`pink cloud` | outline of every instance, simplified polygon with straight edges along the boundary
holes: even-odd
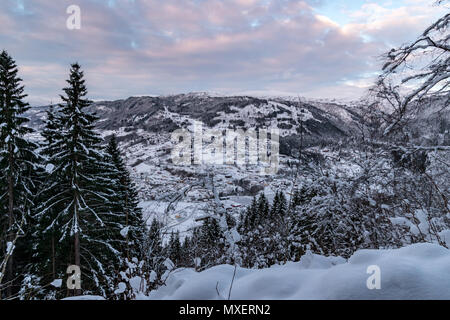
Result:
[[[123,98],[136,92],[160,93],[234,87],[249,90],[275,89],[281,91],[322,92],[325,97],[336,93],[339,86],[346,89],[341,92],[360,94],[368,75],[379,69],[378,56],[392,44],[398,44],[422,30],[436,13],[436,8],[425,7],[421,1],[417,0],[406,6],[392,10],[371,2],[352,14],[352,22],[342,27],[327,17],[318,15],[313,10],[314,1],[280,0],[276,1],[248,0],[164,0],[116,1],[114,6],[109,7],[102,1],[78,0],[82,13],[82,30],[70,31],[65,28],[66,8],[72,1],[41,0],[43,1],[26,3],[27,16],[14,13],[11,3],[0,8],[1,29],[0,40],[24,67],[20,70],[31,93],[52,97],[57,96],[64,85],[63,76],[70,62],[79,61],[86,70],[92,95],[99,98]]]

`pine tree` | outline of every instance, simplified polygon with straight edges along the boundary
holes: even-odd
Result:
[[[278,213],[278,209],[280,200],[279,196],[279,192],[277,191],[275,194],[272,204],[272,206],[269,212],[269,216],[272,220]]]
[[[34,250],[41,252],[33,260],[31,274],[38,278],[41,273],[52,275],[47,279],[50,281],[57,278],[57,274],[56,270],[60,270],[64,269],[64,265],[56,265],[58,260],[56,256],[56,248],[58,245],[58,232],[53,228],[47,232],[42,232],[42,226],[48,226],[56,217],[59,211],[65,209],[60,205],[56,205],[47,211],[45,216],[36,218],[33,230]],[[60,140],[63,128],[60,118],[55,109],[55,105],[51,105],[46,112],[47,117],[41,134],[44,139],[41,145],[41,154],[45,159],[45,171],[43,175],[44,185],[54,184],[53,188],[45,192],[45,187],[39,194],[37,200],[40,202],[50,198],[56,190],[59,181],[52,180],[52,173],[56,163],[51,163],[55,160],[54,156],[58,153],[59,149],[54,149],[55,145],[54,142]],[[47,259],[40,259],[45,256]]]
[[[196,235],[197,245],[197,257],[201,259],[201,265],[203,269],[204,269],[220,264],[224,263],[225,259],[225,251],[226,253],[225,243],[226,243],[224,235],[219,225],[219,222],[214,218],[207,218],[202,225],[198,231],[198,235]]]
[[[200,271],[201,267],[201,249],[199,241],[200,237],[200,229],[201,228],[197,227],[193,229],[192,235],[190,239],[190,251],[192,262],[196,271]]]
[[[48,135],[46,151],[49,155],[46,164],[55,167],[49,172],[48,185],[42,193],[49,196],[40,206],[39,218],[42,229],[41,234],[52,233],[58,242],[55,255],[59,261],[57,265],[72,264],[80,266],[82,271],[82,288],[86,291],[106,295],[113,287],[114,277],[121,265],[119,248],[115,245],[120,234],[119,224],[116,223],[112,200],[115,190],[111,187],[115,182],[110,178],[115,169],[112,164],[105,161],[106,157],[102,150],[102,140],[94,130],[95,121],[99,118],[85,110],[91,105],[91,101],[85,98],[87,94],[84,77],[79,65],[75,63],[71,67],[68,83],[61,98],[64,103],[58,106],[58,120],[53,123],[56,127],[54,135]],[[57,269],[57,276],[64,278],[65,269]],[[75,294],[81,294],[80,290],[75,290]],[[56,209],[55,215],[50,214]]]
[[[274,198],[270,212],[270,218],[271,220],[278,219],[282,217],[286,214],[287,208],[287,203],[285,195],[280,191],[277,191]]]
[[[59,213],[64,210],[64,202],[53,204],[53,206],[45,210],[45,214],[39,214],[42,208],[38,208],[38,215],[32,217],[31,229],[32,247],[33,255],[30,261],[30,267],[21,290],[21,299],[27,299],[31,296],[44,299],[53,299],[57,298],[57,289],[48,285],[54,280],[64,278],[67,265],[67,252],[71,251],[70,243],[58,241],[61,237],[61,230],[54,225],[50,228],[47,228],[57,217]],[[43,165],[46,169],[40,172],[42,186],[36,196],[36,203],[43,203],[55,195],[64,191],[64,186],[60,185],[56,175],[52,174],[57,163],[60,150],[59,146],[55,142],[62,140],[64,128],[61,118],[54,105],[50,105],[46,112],[47,117],[41,134],[44,139],[40,144],[40,153],[43,158]]]
[[[311,190],[318,190],[315,196],[305,203],[297,207],[295,226],[292,231],[296,238],[296,243],[300,242],[299,250],[303,252],[310,250],[317,254],[326,255],[339,255],[345,257],[349,257],[363,242],[363,216],[358,212],[354,212],[350,209],[349,202],[348,185],[343,181],[342,177],[332,174],[316,174],[315,178],[311,181],[312,186],[307,186],[306,189]]]
[[[168,256],[171,261],[176,265],[174,266],[180,266],[180,263],[182,259],[182,250],[179,233],[177,230],[177,232],[173,232],[172,231],[171,236],[167,250],[168,250]]]
[[[115,169],[111,177],[114,182],[113,188],[115,192],[112,200],[114,204],[114,210],[118,217],[117,221],[121,227],[121,232],[125,237],[125,247],[122,251],[126,253],[126,257],[130,262],[132,257],[142,259],[142,244],[144,240],[145,231],[145,227],[142,216],[142,210],[138,205],[139,201],[137,192],[118,147],[115,135],[113,135],[109,142],[106,150],[108,155],[106,161],[111,161]]]
[[[188,235],[184,240],[182,246],[181,252],[182,254],[180,266],[181,267],[189,268],[194,267],[193,260],[192,240]]]
[[[18,69],[13,58],[5,51],[1,51],[0,56],[0,238],[0,260],[1,262],[8,242],[12,242],[18,232],[22,234],[16,245],[16,249],[8,260],[6,271],[6,282],[10,282],[6,289],[6,296],[11,296],[16,290],[11,287],[17,284],[16,276],[21,274],[29,256],[28,248],[30,244],[25,242],[29,241],[28,232],[29,227],[27,223],[30,211],[34,208],[34,199],[37,188],[39,165],[40,158],[35,151],[38,146],[25,137],[34,131],[26,125],[29,120],[23,115],[31,107],[23,100],[26,96],[22,82],[18,75]]]
[[[241,213],[238,229],[241,236],[241,240],[238,244],[240,257],[243,266],[249,268],[265,268],[278,263],[284,263],[291,259],[290,248],[291,250],[291,239],[290,232],[292,224],[292,219],[291,214],[288,210],[286,196],[281,192],[277,190],[272,205],[270,206],[267,199],[263,193],[258,198],[254,198],[251,204],[245,212]]]
[[[287,214],[287,203],[285,195],[281,191],[277,191],[274,198],[268,219],[267,220],[262,231],[264,242],[264,257],[268,266],[285,262],[290,258],[289,249],[290,244],[289,241],[290,218]]]
[[[256,218],[256,223],[258,224],[264,223],[267,218],[268,218],[269,214],[269,210],[270,208],[269,203],[265,195],[263,194],[261,194],[258,200],[258,214]]]
[[[264,194],[261,194],[258,199],[254,198],[251,205],[247,210],[241,220],[238,229],[241,236],[241,240],[239,243],[239,247],[242,263],[243,266],[249,268],[255,267],[260,268],[267,266],[265,255],[265,248],[264,239],[266,232],[267,224],[269,217],[269,212],[270,206]]]
[[[151,224],[149,229],[147,242],[148,242],[147,248],[147,252],[151,254],[153,256],[159,256],[161,255],[163,250],[162,241],[162,224],[155,218],[154,217]]]
[[[148,235],[145,239],[143,248],[144,260],[147,268],[146,270],[149,275],[152,271],[156,273],[156,279],[150,284],[150,289],[155,289],[160,284],[160,280],[166,268],[163,264],[167,256],[166,251],[163,247],[162,232],[162,224],[155,218],[154,218],[149,228]]]
[[[240,221],[239,231],[241,234],[245,234],[251,230],[256,226],[256,222],[258,217],[258,212],[257,201],[256,197],[254,197],[251,204],[247,209],[245,213],[242,214]]]
[[[48,110],[46,112],[46,119],[44,128],[41,133],[41,134],[44,139],[44,147],[42,153],[43,155],[50,156],[52,155],[52,151],[51,147],[56,140],[60,139],[61,127],[62,127],[61,120],[59,116],[56,112],[54,105],[50,105]]]

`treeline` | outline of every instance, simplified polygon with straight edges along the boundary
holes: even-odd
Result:
[[[193,234],[181,241],[178,233],[172,233],[166,248],[167,255],[177,267],[195,268],[198,272],[220,264],[236,264],[248,268],[267,268],[276,264],[284,264],[289,261],[298,261],[308,251],[327,256],[342,256],[348,258],[358,249],[369,248],[375,249],[399,247],[408,242],[418,242],[407,228],[397,226],[389,220],[389,214],[379,212],[376,217],[368,210],[372,205],[362,202],[342,203],[340,196],[331,193],[344,191],[331,189],[336,186],[333,177],[323,177],[323,179],[310,184],[306,184],[294,193],[289,202],[284,193],[279,190],[270,204],[264,193],[254,198],[251,205],[242,212],[237,222],[231,216],[227,217],[229,228],[236,226],[241,238],[232,249],[215,217],[206,218],[202,225],[193,230]]]
[[[138,202],[135,188],[113,137],[105,148],[105,141],[93,129],[98,118],[85,110],[92,103],[86,98],[87,92],[83,73],[77,63],[71,65],[69,78],[61,96],[63,103],[49,108],[41,142],[36,142],[28,138],[33,131],[27,124],[28,120],[23,114],[31,107],[23,100],[26,96],[15,60],[4,50],[0,55],[0,264],[0,297],[9,299],[62,298],[69,295],[94,294],[112,297],[117,284],[121,281],[120,270],[126,270],[130,261],[143,258],[145,238],[147,234]],[[81,266],[82,289],[68,290],[65,282],[68,276],[65,271],[69,265]]]

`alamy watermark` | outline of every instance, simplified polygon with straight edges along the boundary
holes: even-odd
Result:
[[[71,265],[67,268],[66,273],[69,274],[67,281],[67,288],[71,290],[80,289],[81,289],[81,270],[79,266],[77,265]]]
[[[367,280],[366,285],[369,290],[373,290],[375,289],[380,290],[381,288],[381,270],[379,266],[377,265],[369,265],[367,269],[367,274],[371,274]]]
[[[278,170],[279,160],[279,128],[261,129],[238,129],[234,130],[228,129],[214,129],[204,128],[202,122],[195,121],[193,125],[193,130],[183,129],[175,130],[172,134],[172,140],[175,144],[171,153],[171,159],[173,164],[178,165],[199,165],[203,164],[216,165],[234,165],[238,166],[253,165],[259,167],[259,173],[265,175],[276,174]]]
[[[66,12],[69,16],[66,21],[66,25],[67,29],[72,30],[77,30],[81,29],[81,10],[79,6],[75,5],[69,5],[71,6],[67,7]]]

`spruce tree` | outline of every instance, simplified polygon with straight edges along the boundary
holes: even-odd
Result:
[[[272,220],[282,218],[286,214],[287,208],[287,203],[286,198],[282,192],[281,191],[277,191],[273,201],[271,210],[270,211],[270,217]]]
[[[149,253],[153,256],[157,256],[161,255],[163,250],[162,245],[162,230],[161,232],[162,224],[155,218],[154,217],[150,226],[148,234],[148,238],[147,240],[148,244],[146,247],[147,253]]]
[[[266,197],[263,192],[259,197],[258,201],[257,218],[256,222],[255,227],[250,233],[252,241],[251,247],[253,252],[253,256],[254,266],[258,268],[264,268],[269,266],[267,259],[267,249],[265,241],[267,238],[269,228],[270,218],[270,206]]]
[[[177,266],[179,267],[182,259],[182,249],[178,230],[177,232],[172,232],[171,235],[168,248],[168,256],[171,261]]]
[[[149,229],[148,234],[144,241],[143,251],[145,264],[146,264],[147,272],[149,275],[152,271],[156,273],[157,278],[150,285],[150,289],[155,289],[159,284],[161,277],[166,269],[163,264],[166,258],[166,253],[163,247],[162,236],[162,225],[155,217],[151,224]]]
[[[207,218],[202,225],[199,230],[197,243],[198,249],[198,256],[201,260],[201,265],[204,269],[220,264],[224,263],[225,259],[224,255],[226,251],[225,245],[226,245],[225,237],[219,225],[219,222],[214,218]]]
[[[281,191],[277,191],[273,201],[268,220],[264,225],[263,233],[264,235],[264,254],[268,266],[286,262],[289,258],[289,231],[290,220],[287,214],[287,203],[286,198]]]
[[[125,256],[130,262],[132,258],[142,259],[142,244],[144,240],[145,231],[145,227],[142,216],[142,210],[138,205],[139,201],[137,192],[118,147],[115,135],[113,135],[110,140],[107,147],[107,161],[111,161],[115,169],[112,173],[113,186],[114,192],[112,201],[117,218],[115,219],[121,228],[121,235],[125,237],[125,243],[122,251],[125,252]]]
[[[314,186],[308,186],[306,190],[319,190],[310,200],[302,205],[298,206],[296,210],[296,219],[294,227],[291,232],[297,238],[295,243],[300,242],[299,250],[303,252],[310,250],[315,253],[323,255],[338,255],[348,258],[363,243],[364,225],[363,221],[364,217],[357,212],[353,212],[350,208],[350,202],[348,190],[352,187],[337,176],[328,174],[322,175],[317,174],[311,184]]]
[[[270,208],[269,203],[265,195],[263,194],[261,194],[258,200],[258,215],[256,218],[257,223],[262,224],[260,223],[264,223],[267,218],[269,214],[269,210]]]
[[[256,197],[254,197],[250,206],[246,210],[246,211],[241,213],[240,219],[238,227],[238,231],[241,236],[241,240],[238,244],[240,255],[241,263],[243,267],[252,267],[254,262],[253,257],[251,254],[252,250],[252,239],[251,234],[254,230],[258,213],[257,208],[257,201]]]
[[[23,115],[30,107],[25,101],[24,87],[21,83],[22,79],[18,76],[18,69],[16,63],[6,51],[1,51],[0,56],[0,249],[0,261],[2,261],[8,243],[12,243],[18,232],[21,236],[15,245],[15,249],[7,264],[5,282],[8,282],[5,295],[10,296],[18,290],[12,287],[18,284],[16,276],[20,275],[29,258],[28,248],[30,244],[25,244],[29,239],[27,231],[30,210],[34,208],[34,199],[37,187],[40,156],[35,152],[38,146],[25,136],[34,131],[26,125],[29,120]]]
[[[187,268],[194,267],[193,260],[192,245],[192,241],[191,239],[188,235],[184,240],[182,246],[181,252],[182,252],[180,267],[185,267]]]
[[[58,240],[57,255],[61,264],[73,264],[81,267],[82,275],[82,289],[89,292],[105,295],[113,288],[114,277],[121,265],[119,248],[115,245],[120,232],[119,226],[115,220],[112,199],[115,191],[112,187],[115,182],[110,178],[115,169],[112,164],[105,161],[106,157],[102,149],[103,140],[94,130],[95,121],[99,119],[86,109],[92,104],[90,100],[86,99],[87,91],[83,73],[79,65],[76,63],[71,66],[67,87],[63,89],[64,93],[61,97],[63,103],[58,106],[58,118],[56,134],[52,137],[53,141],[48,140],[46,149],[49,154],[48,163],[55,167],[49,173],[48,186],[42,193],[50,196],[40,206],[39,218],[43,225],[42,233],[56,232]],[[49,222],[48,216],[55,207],[57,211]],[[65,268],[57,270],[59,277],[64,277]],[[75,290],[74,294],[81,294],[80,290]]]
[[[61,270],[65,267],[57,265],[56,248],[58,245],[58,234],[54,227],[47,232],[42,232],[42,226],[48,226],[56,217],[59,211],[63,209],[61,205],[55,205],[41,218],[37,217],[33,232],[33,238],[36,246],[35,251],[39,251],[41,255],[37,255],[38,259],[34,259],[32,272],[37,278],[42,273],[52,275],[48,279],[50,281],[57,278],[57,269]],[[56,112],[54,104],[50,106],[46,112],[46,118],[44,127],[41,134],[44,139],[41,145],[41,154],[44,158],[45,166],[45,171],[43,179],[45,181],[43,190],[39,194],[38,201],[44,201],[52,196],[58,186],[59,181],[52,179],[52,172],[56,165],[54,156],[59,152],[59,149],[54,149],[56,141],[61,140],[63,127],[59,114]],[[46,192],[45,191],[50,183],[54,186]],[[39,259],[45,256],[47,259]],[[57,191],[62,193],[62,190]]]
[[[277,263],[284,263],[290,259],[290,250],[291,244],[290,231],[292,223],[292,219],[288,211],[286,198],[282,192],[277,191],[273,201],[272,206],[270,206],[267,199],[263,193],[258,198],[254,198],[251,205],[247,209],[241,216],[238,229],[241,236],[241,240],[238,244],[243,267],[251,268],[265,268]]]
[[[53,146],[53,142],[60,138],[61,129],[62,123],[61,125],[61,120],[59,116],[56,112],[54,105],[50,105],[46,112],[46,116],[45,125],[41,133],[41,134],[44,139],[42,154],[48,156],[52,156],[52,152],[51,146]]]
[[[32,236],[33,244],[32,249],[34,253],[30,262],[30,269],[27,275],[27,281],[22,284],[21,294],[21,298],[25,299],[29,296],[45,299],[55,299],[57,295],[55,287],[47,285],[56,279],[64,277],[64,272],[67,267],[66,257],[66,253],[71,250],[69,243],[59,242],[61,235],[60,230],[54,226],[48,229],[47,228],[56,218],[59,212],[63,210],[64,203],[59,203],[46,210],[44,215],[38,214],[33,217],[32,230]],[[36,198],[37,203],[42,203],[56,194],[64,191],[63,187],[52,173],[55,167],[58,158],[54,156],[60,152],[60,148],[55,148],[55,142],[62,139],[63,125],[54,105],[51,105],[46,112],[46,120],[41,134],[44,139],[41,143],[40,153],[44,159],[43,161],[45,169],[41,174],[42,186],[39,191]]]

